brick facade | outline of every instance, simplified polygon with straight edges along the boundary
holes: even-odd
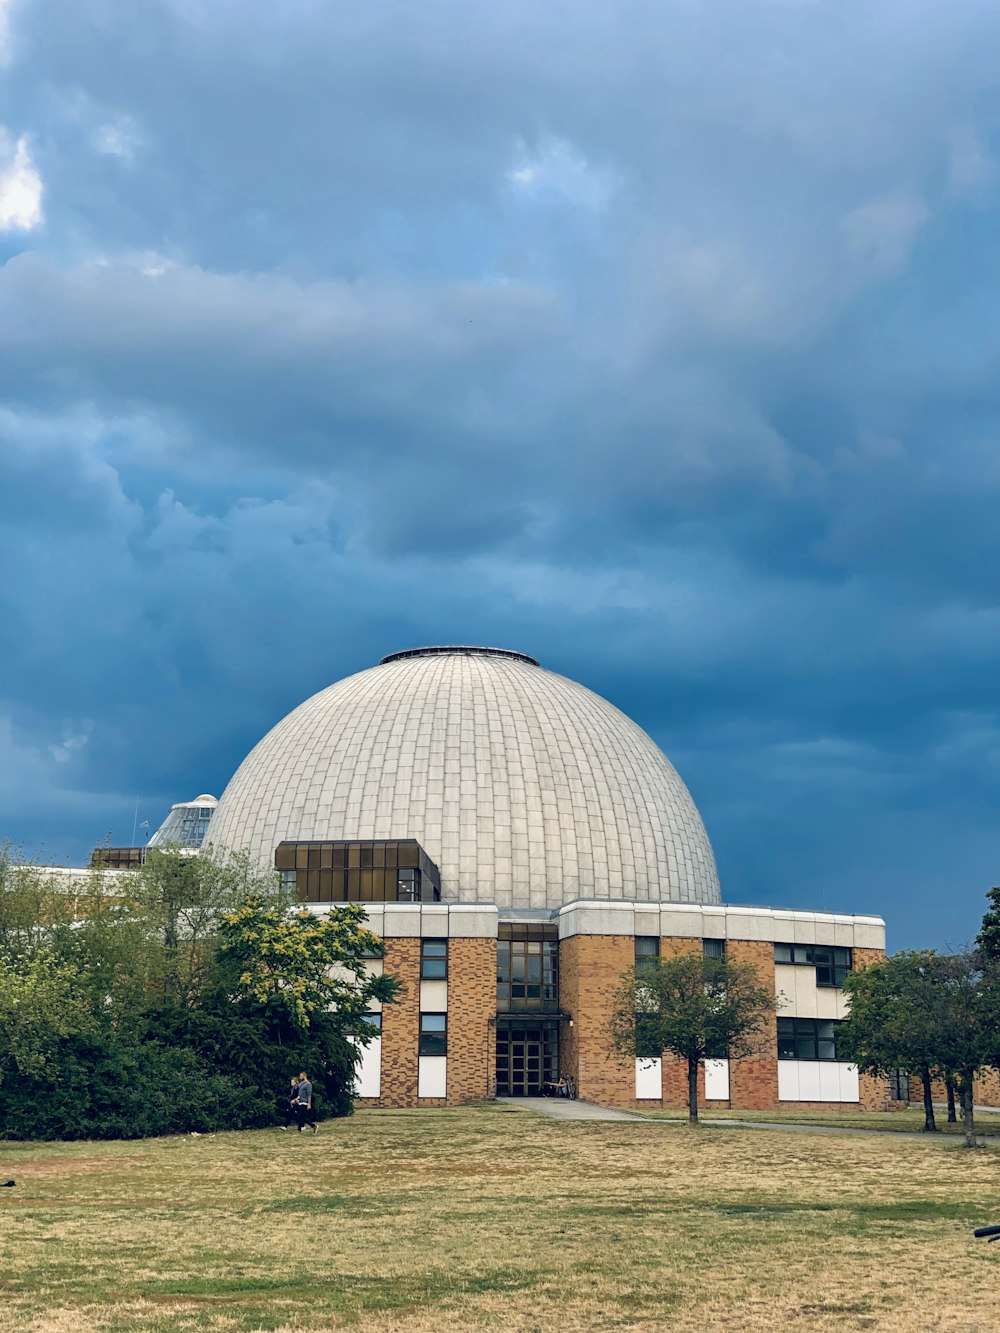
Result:
[[[421,942],[419,938],[391,938],[385,940],[384,973],[395,976],[402,984],[398,1003],[383,1005],[382,1040],[381,1094],[378,1105],[394,1107],[411,1107],[418,1104],[418,1064],[420,989],[420,962]]]
[[[492,1097],[495,1074],[495,1040],[497,940],[477,938],[450,938],[448,946],[448,1040],[447,1103],[454,1104]]]
[[[744,1059],[729,1062],[730,1108],[749,1110],[769,1110],[778,1107],[777,1014],[772,1014],[767,1019],[759,1038],[759,1050]],[[727,956],[730,961],[755,966],[761,985],[774,994],[775,988],[774,942],[732,940],[727,943]]]
[[[635,1082],[634,1059],[612,1053],[609,1027],[614,997],[624,972],[634,964],[635,950],[634,936],[606,936],[578,935],[561,941],[559,954],[561,1008],[571,1016],[572,1024],[563,1023],[560,1057],[563,1071],[573,1075],[581,1098],[611,1106],[634,1105]]]

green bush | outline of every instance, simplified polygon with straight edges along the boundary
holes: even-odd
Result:
[[[226,1011],[166,1009],[149,1013],[143,1038],[120,1042],[108,1036],[79,1035],[59,1043],[40,1078],[7,1071],[0,1085],[0,1134],[15,1139],[132,1138],[260,1127],[277,1123],[282,1099],[291,1076],[306,1068],[314,1084],[316,1109],[319,1117],[350,1114],[355,1050],[319,1017],[303,1035],[269,1030],[267,1013],[246,1014],[230,1005]]]

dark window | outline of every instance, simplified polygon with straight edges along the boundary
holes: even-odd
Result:
[[[778,1059],[785,1059],[833,1061],[839,1059],[837,1051],[837,1033],[841,1024],[837,1021],[802,1018],[786,1018],[778,1017],[777,1024]]]
[[[659,957],[660,941],[658,936],[635,936],[635,961],[638,963]]]
[[[400,868],[396,873],[396,901],[411,902],[419,902],[421,898],[421,876],[419,870],[410,868]]]
[[[447,1015],[443,1013],[420,1013],[419,1056],[443,1056],[447,1054]]]
[[[806,945],[775,943],[774,948],[774,960],[776,964],[789,964],[815,967],[817,987],[842,987],[847,974],[852,968],[852,950],[846,947],[819,945]]]
[[[558,942],[555,930],[550,927],[502,923],[497,948],[497,1010],[502,1013],[527,1010],[554,1010],[558,1004]]]
[[[898,1101],[909,1101],[909,1074],[907,1070],[895,1069],[889,1075],[889,1095],[891,1100]]]
[[[381,1033],[382,1025],[382,1016],[381,1012],[371,1012],[364,1015],[364,1023]]]
[[[725,958],[725,939],[703,939],[703,953],[705,958],[721,959]]]
[[[422,980],[442,980],[447,978],[447,961],[448,943],[447,939],[438,939],[426,938],[421,940],[421,970],[420,974]]]

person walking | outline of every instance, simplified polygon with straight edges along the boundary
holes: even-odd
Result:
[[[307,1124],[311,1127],[314,1133],[318,1133],[318,1125],[315,1118],[313,1108],[313,1087],[306,1073],[302,1072],[299,1077],[295,1107],[298,1129],[301,1134]]]
[[[287,1131],[292,1120],[297,1120],[297,1113],[296,1109],[299,1078],[292,1075],[289,1088],[283,1096],[279,1098],[279,1106],[285,1122],[279,1126],[280,1130]]]

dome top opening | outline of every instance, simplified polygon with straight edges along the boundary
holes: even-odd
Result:
[[[540,666],[538,660],[517,651],[487,646],[461,645],[445,645],[443,646],[428,646],[404,650],[389,654],[381,659],[379,665],[410,658],[443,655],[462,655],[498,657],[520,661],[533,666]]]

